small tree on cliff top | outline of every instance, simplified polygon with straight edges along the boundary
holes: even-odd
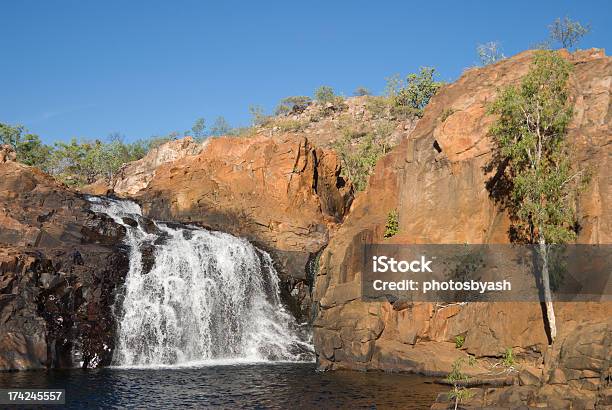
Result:
[[[556,338],[556,325],[550,285],[547,244],[565,243],[574,239],[576,222],[573,204],[580,185],[584,179],[582,171],[576,172],[572,169],[571,159],[566,138],[568,125],[572,116],[572,109],[568,99],[568,81],[572,66],[555,52],[541,51],[536,54],[533,65],[518,87],[509,86],[503,90],[490,108],[490,112],[499,116],[491,131],[496,147],[495,157],[492,166],[496,163],[499,171],[487,184],[492,196],[504,203],[512,220],[511,239],[519,242],[537,244],[541,265],[542,284],[551,341]]]
[[[551,40],[559,43],[563,48],[572,49],[579,43],[582,38],[590,32],[590,25],[583,25],[579,22],[570,20],[570,18],[566,17],[562,20],[558,18],[549,26],[550,36]]]

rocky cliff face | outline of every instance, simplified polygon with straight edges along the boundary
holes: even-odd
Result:
[[[202,149],[204,144],[195,142],[190,136],[182,139],[168,142],[150,150],[145,157],[139,160],[125,164],[111,182],[110,190],[115,194],[122,197],[128,197],[133,196],[147,187],[150,181],[154,178],[157,168],[163,164],[175,161],[184,157],[198,154]]]
[[[291,293],[302,306],[294,311],[308,312],[310,305],[307,272],[307,266],[317,252],[326,245],[330,235],[343,219],[353,198],[352,185],[340,176],[340,162],[332,151],[314,147],[306,138],[286,135],[273,138],[263,135],[248,138],[232,137],[211,138],[198,148],[191,141],[180,140],[161,147],[160,151],[174,151],[173,156],[165,155],[163,162],[149,156],[123,168],[124,179],[118,178],[114,185],[115,193],[135,199],[141,204],[145,214],[154,219],[190,223],[244,237],[272,253],[284,277],[284,291]]]
[[[91,367],[110,364],[114,340],[115,321],[112,312],[116,289],[121,286],[128,267],[127,250],[120,247],[125,229],[104,217],[91,212],[85,200],[36,169],[16,163],[9,149],[4,149],[0,163],[0,370],[82,366]]]
[[[453,360],[465,352],[457,350],[451,342],[457,334],[465,337],[464,351],[478,356],[500,356],[507,346],[526,354],[530,352],[541,359],[547,352],[542,313],[539,304],[522,303],[519,310],[515,305],[498,303],[443,307],[427,303],[406,304],[366,303],[360,300],[360,274],[363,242],[382,242],[385,224],[390,211],[397,210],[399,215],[399,233],[388,243],[507,243],[509,220],[490,198],[485,184],[490,175],[483,170],[491,155],[487,132],[494,119],[484,113],[500,87],[519,81],[529,68],[534,52],[526,52],[488,67],[468,70],[457,82],[446,86],[433,98],[415,129],[388,155],[379,162],[365,192],[357,196],[350,214],[322,255],[313,297],[317,308],[314,338],[321,369],[377,369],[431,372],[448,371]],[[582,194],[577,205],[581,228],[578,243],[611,243],[610,169],[612,60],[596,49],[565,56],[575,64],[572,84],[575,112],[569,136],[575,149],[576,162],[589,167],[594,175],[588,190]],[[569,304],[558,307],[561,333],[555,352],[549,352],[546,368],[539,367],[539,380],[548,380],[552,371],[551,363],[563,363],[563,355],[558,351],[571,350],[571,335],[580,330],[577,324],[603,326],[600,331],[608,335],[611,329],[612,303],[596,304]],[[610,340],[600,345],[604,352],[583,353],[582,360],[572,362],[571,374],[576,384],[585,383],[585,369],[593,380],[607,380]],[[592,337],[594,346],[602,342],[600,333],[585,332],[584,337]]]

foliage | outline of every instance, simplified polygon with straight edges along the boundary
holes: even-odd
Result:
[[[419,74],[413,73],[409,74],[404,81],[397,74],[387,79],[386,93],[391,100],[394,107],[406,107],[405,112],[413,114],[418,117],[422,116],[425,107],[433,96],[444,83],[434,81],[435,68],[421,67]]]
[[[502,52],[499,42],[495,41],[493,42],[488,42],[483,44],[479,44],[476,49],[481,65],[485,66],[489,65],[506,58]]]
[[[460,348],[464,345],[465,339],[465,337],[461,335],[457,335],[454,340],[456,348]]]
[[[28,133],[23,126],[16,126],[0,123],[0,142],[9,144],[14,147],[17,153],[17,160],[27,165],[35,166],[70,185],[79,186],[93,182],[100,178],[111,179],[124,163],[142,158],[151,149],[171,139],[171,136],[159,137],[153,137],[147,140],[140,140],[130,143],[123,142],[123,137],[117,133],[111,134],[106,142],[99,140],[88,141],[84,140],[78,141],[75,137],[68,142],[58,142],[51,146],[42,143],[37,135]]]
[[[146,142],[142,142],[146,148],[145,153],[152,149],[158,148],[160,146],[170,141],[172,141],[176,139],[176,135],[175,137],[172,133],[164,136],[151,136]]]
[[[210,135],[214,136],[218,136],[229,135],[231,132],[231,126],[223,116],[218,116],[215,120],[212,126],[210,131]]]
[[[391,210],[387,216],[387,220],[385,226],[384,238],[389,238],[395,236],[399,231],[399,216],[397,210]]]
[[[361,86],[359,87],[357,87],[353,93],[354,96],[371,96],[371,93],[369,89],[365,87]]]
[[[263,107],[256,105],[252,105],[248,108],[252,118],[251,120],[253,126],[265,126],[269,122],[270,118],[269,116],[265,114]]]
[[[384,116],[389,113],[392,102],[390,99],[384,96],[369,96],[366,102],[366,110],[371,114],[373,118],[379,118]]]
[[[317,102],[325,104],[326,103],[334,103],[337,97],[334,92],[333,88],[329,86],[323,85],[316,89],[314,93],[314,97]]]
[[[24,126],[20,125],[12,126],[8,124],[0,123],[0,143],[6,144],[11,146],[15,149],[17,156],[17,161],[21,162],[27,165],[35,166],[39,166],[42,170],[47,171],[45,161],[50,154],[50,148],[42,143],[38,135],[28,133]]]
[[[511,367],[515,364],[515,360],[512,348],[506,348],[506,349],[503,356],[502,364],[506,367]]]
[[[369,177],[373,170],[379,158],[385,154],[392,148],[388,141],[389,136],[392,128],[381,125],[372,130],[366,130],[353,123],[347,123],[342,125],[341,131],[342,135],[333,145],[333,147],[341,159],[344,176],[351,180],[356,190],[361,191],[366,188]]]
[[[236,136],[239,137],[250,137],[255,135],[257,131],[254,127],[237,127],[239,128],[234,128],[230,131],[230,135]]]
[[[144,142],[140,141],[128,144],[116,139],[107,144],[99,140],[78,142],[74,137],[69,143],[61,142],[56,143],[48,161],[49,172],[67,184],[79,186],[92,183],[101,178],[111,179],[124,163],[138,159],[145,155],[147,148]]]
[[[558,17],[549,27],[550,37],[552,41],[560,43],[563,48],[571,49],[578,44],[581,39],[590,32],[590,25],[583,25],[577,21],[573,21],[568,17],[566,17],[562,20]]]
[[[448,394],[448,398],[455,401],[454,408],[457,409],[459,404],[463,401],[468,399],[474,395],[470,390],[465,388],[461,386],[461,383],[469,379],[461,370],[464,360],[463,358],[458,358],[453,362],[451,370],[446,379],[452,386],[451,390]]]
[[[295,132],[303,130],[307,126],[307,122],[298,120],[294,120],[289,118],[282,118],[276,119],[273,123],[274,127],[278,127],[281,132]]]
[[[445,120],[457,111],[451,107],[447,107],[442,113],[440,118],[440,122],[442,122],[447,121]]]
[[[568,125],[572,117],[572,108],[569,101],[568,79],[573,66],[553,51],[539,51],[535,56],[533,65],[518,87],[510,86],[504,89],[488,111],[499,116],[491,130],[495,145],[493,161],[484,169],[491,171],[496,169],[496,174],[486,183],[491,196],[504,205],[511,218],[511,241],[538,243],[537,251],[540,265],[535,268],[540,275],[547,315],[547,328],[550,342],[556,338],[556,323],[552,298],[548,244],[565,243],[574,240],[576,236],[577,219],[575,213],[575,202],[578,192],[588,181],[585,170],[575,171],[572,166],[571,155],[566,138]]]
[[[190,131],[185,132],[185,136],[191,134],[191,135],[196,141],[200,141],[204,139],[205,137],[205,131],[206,127],[204,118],[198,118],[194,123],[194,125],[192,126]]]
[[[288,114],[292,112],[302,112],[310,105],[312,101],[310,97],[306,96],[292,96],[284,98],[280,101],[275,111],[275,115],[284,115]]]
[[[506,206],[511,215],[513,240],[533,244],[540,235],[548,243],[563,243],[575,239],[575,220],[573,201],[578,189],[577,183],[585,181],[581,172],[573,172],[570,153],[566,140],[567,128],[572,116],[572,109],[568,100],[568,80],[572,66],[554,51],[538,51],[531,69],[519,87],[509,86],[503,90],[488,111],[499,116],[490,131],[496,146],[496,156],[489,167],[501,169],[504,173],[488,182],[488,187],[492,195]]]

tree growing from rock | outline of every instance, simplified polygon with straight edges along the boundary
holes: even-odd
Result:
[[[206,126],[205,119],[200,117],[201,118],[196,119],[190,131],[185,132],[186,137],[190,132],[193,137],[196,140],[200,141],[204,139],[205,137],[205,132]]]
[[[479,44],[476,49],[481,65],[485,66],[489,65],[506,58],[501,49],[500,42],[494,41],[492,42],[488,42],[483,44]]]
[[[223,116],[218,116],[215,120],[211,128],[211,132],[209,133],[213,136],[217,136],[228,135],[231,133],[231,126]]]
[[[554,51],[540,51],[536,54],[532,67],[519,86],[509,86],[502,90],[496,100],[490,107],[489,112],[499,116],[490,131],[495,145],[494,158],[487,170],[497,169],[497,173],[487,183],[487,187],[494,198],[502,202],[509,213],[512,223],[510,234],[512,241],[537,245],[540,262],[540,270],[548,323],[548,332],[552,343],[556,336],[556,323],[552,298],[548,260],[549,244],[565,243],[575,239],[576,218],[574,208],[575,198],[585,178],[583,171],[575,171],[572,166],[571,154],[567,141],[567,128],[572,116],[572,108],[569,101],[568,79],[573,66]]]
[[[353,93],[354,96],[370,96],[372,95],[371,91],[367,88],[362,86],[358,86]]]
[[[20,125],[12,126],[4,123],[0,123],[0,143],[12,146],[16,153],[18,161],[31,166],[37,166],[47,172],[47,163],[51,153],[51,148],[41,142],[39,135],[28,133],[24,126]]]
[[[315,100],[320,103],[333,103],[337,97],[334,92],[333,88],[329,86],[323,85],[316,89],[314,95]]]
[[[590,25],[583,25],[577,21],[572,21],[568,16],[563,19],[557,18],[549,27],[550,36],[551,40],[560,43],[563,48],[572,49],[577,45],[582,38],[590,32]]]
[[[439,89],[445,83],[434,80],[435,73],[435,69],[430,67],[421,67],[420,72],[408,74],[404,81],[399,75],[395,75],[387,79],[387,83],[386,94],[391,101],[393,106],[397,108],[405,108],[412,114],[421,117],[426,106]]]
[[[284,115],[288,114],[292,112],[302,112],[310,105],[312,101],[310,97],[306,96],[291,96],[282,99],[279,103],[275,111],[275,115]]]

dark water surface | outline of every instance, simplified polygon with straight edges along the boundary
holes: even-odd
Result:
[[[249,364],[180,368],[150,369],[130,369],[110,368],[91,370],[64,370],[0,373],[0,388],[66,388],[66,406],[57,406],[63,408],[141,408],[164,409],[177,407],[192,408],[377,408],[428,409],[439,392],[446,390],[444,386],[432,384],[430,379],[414,375],[390,374],[375,372],[315,372],[314,364]]]

